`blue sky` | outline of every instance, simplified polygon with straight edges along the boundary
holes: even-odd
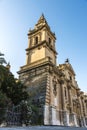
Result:
[[[66,58],[69,58],[74,70],[75,70],[76,75],[76,79],[81,90],[87,92],[87,58],[86,60],[87,54],[87,0],[0,0],[0,51],[5,54],[5,57],[8,62],[10,62],[11,66],[11,70],[16,77],[17,77],[16,71],[17,72],[21,66],[25,65],[25,55],[26,57],[25,49],[26,49],[28,45],[28,40],[27,35],[29,28],[33,29],[34,26],[37,22],[42,13],[44,13],[46,19],[47,19],[48,23],[50,26],[52,31],[55,32],[57,38],[56,43],[56,49],[59,54],[57,58],[57,63],[60,64],[64,63]]]

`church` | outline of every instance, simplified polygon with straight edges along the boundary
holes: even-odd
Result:
[[[56,50],[55,45],[56,38],[55,33],[52,32],[50,27],[43,14],[41,16],[38,21],[33,30],[30,29],[28,33],[28,46],[26,50],[26,64],[20,68],[19,72],[18,70],[19,78],[23,84],[27,86],[27,90],[31,95],[32,93],[32,101],[35,102],[39,102],[39,106],[41,110],[42,120],[42,124],[45,125],[55,125],[70,126],[83,127],[87,127],[87,94],[81,91],[75,79],[75,73],[71,64],[70,64],[68,59],[66,60],[64,64],[57,65],[56,61],[57,59],[57,54],[58,54]]]

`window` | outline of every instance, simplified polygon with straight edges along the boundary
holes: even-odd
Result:
[[[70,80],[72,80],[72,77],[70,75]]]
[[[38,37],[36,37],[35,40],[35,44],[38,44]]]
[[[49,44],[51,44],[51,39],[49,37]]]
[[[68,71],[69,80],[72,81],[72,76]]]

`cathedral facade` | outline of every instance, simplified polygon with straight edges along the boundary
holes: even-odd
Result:
[[[42,124],[47,125],[59,125],[66,126],[87,127],[87,94],[84,94],[80,89],[75,79],[75,73],[71,65],[67,59],[64,64],[61,64],[57,66],[56,60],[57,58],[57,54],[55,46],[56,37],[54,33],[51,30],[44,16],[45,15],[42,15],[35,26],[33,30],[29,30],[28,37],[28,47],[26,50],[26,65],[22,66],[19,71],[18,74],[19,74],[19,78],[27,87],[29,94],[32,94],[32,98],[33,102],[39,102],[39,107],[43,110],[41,111],[42,117]]]

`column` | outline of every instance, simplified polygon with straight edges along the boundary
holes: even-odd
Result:
[[[43,30],[42,35],[42,41],[46,40],[46,35],[45,32],[46,34],[45,30]]]
[[[68,86],[69,97],[69,101],[71,112],[71,114],[73,110],[72,97],[71,90],[71,86]]]
[[[61,114],[62,118],[63,125],[68,126],[68,121],[67,112],[65,106],[66,102],[65,104],[65,98],[64,89],[64,85],[66,84],[62,83],[61,86],[61,98],[62,102],[61,100],[62,106],[62,114],[61,112],[62,116]],[[61,123],[61,125],[62,125],[62,124]]]
[[[26,53],[26,65],[28,65],[28,57],[29,53]]]
[[[28,48],[32,47],[31,46],[31,40],[32,39],[28,38]]]
[[[64,84],[65,83],[61,84],[61,92],[62,104],[62,109],[65,110],[65,101],[64,88]]]
[[[56,112],[56,107],[53,107],[51,108],[52,112],[52,125],[57,125]]]
[[[72,115],[73,110],[72,99],[71,90],[71,86],[68,86],[68,90],[69,100],[70,109],[69,120],[69,126],[73,126],[74,121],[73,118],[73,113]]]

